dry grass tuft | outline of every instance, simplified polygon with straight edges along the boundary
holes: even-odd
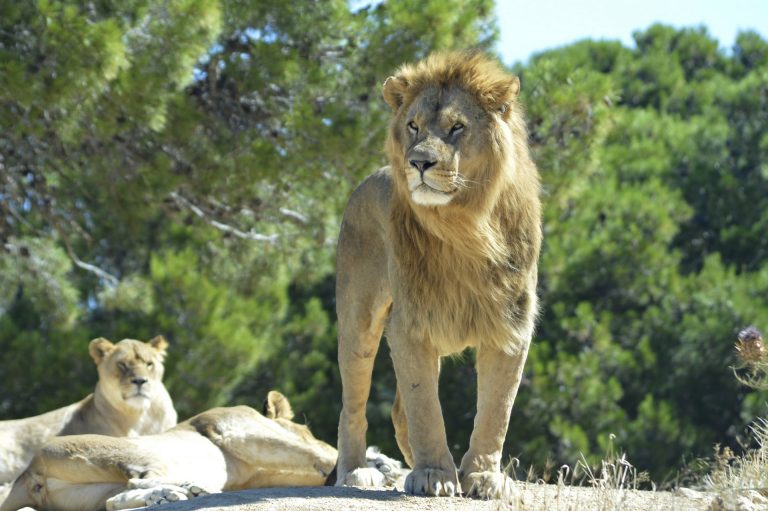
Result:
[[[599,470],[595,472],[584,457],[577,463],[577,468],[584,472],[588,484],[598,492],[600,505],[599,510],[604,511],[621,509],[627,497],[627,490],[637,490],[639,484],[648,481],[648,475],[644,472],[638,474],[637,469],[627,460],[626,454],[616,455],[613,446],[614,435],[611,434],[608,454],[601,462]]]
[[[531,511],[540,509],[550,511],[618,511],[632,509],[637,509],[638,486],[648,481],[647,473],[638,471],[628,460],[625,454],[617,454],[613,445],[614,436],[611,434],[608,451],[598,467],[591,466],[583,455],[574,467],[563,465],[555,473],[553,464],[547,463],[542,476],[537,478],[532,468],[527,471],[526,481],[516,480],[516,473],[520,463],[514,458],[505,469],[510,478],[510,482],[499,504],[498,509],[509,511]],[[643,492],[644,510],[667,510],[669,505],[655,499],[658,494],[654,492]]]
[[[750,450],[743,455],[737,456],[728,448],[716,448],[714,470],[705,479],[705,485],[719,496],[713,506],[713,510],[734,511],[754,511],[768,509],[768,422],[764,419],[759,419],[751,428],[753,436],[757,443],[757,448]]]

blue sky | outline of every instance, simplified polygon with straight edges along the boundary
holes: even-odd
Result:
[[[506,65],[526,61],[534,53],[568,44],[585,38],[623,41],[626,46],[633,46],[632,33],[639,29],[644,29],[657,21],[677,27],[706,26],[711,36],[718,40],[722,49],[731,48],[738,31],[748,29],[756,30],[764,39],[768,38],[768,0],[540,0],[496,0],[496,8],[500,32],[500,40],[496,47]]]

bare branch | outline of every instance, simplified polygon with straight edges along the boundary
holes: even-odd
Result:
[[[111,286],[115,287],[119,283],[119,279],[109,273],[94,265],[84,262],[78,258],[73,254],[73,253],[69,253],[70,257],[75,265],[80,268],[93,274],[106,281]]]
[[[82,261],[75,253],[68,241],[61,235],[61,239],[70,258],[75,265],[79,268],[95,275],[106,282],[108,285],[113,287],[118,285],[119,279],[113,275],[95,265]]]
[[[309,223],[309,219],[304,215],[298,212],[291,210],[287,208],[279,208],[279,212],[284,216],[295,223],[302,225],[306,225]]]
[[[106,281],[111,286],[115,286],[119,283],[119,279],[106,271],[90,263],[86,263],[78,258],[74,253],[68,243],[64,241],[65,247],[68,255],[72,261],[77,267],[89,272]],[[7,251],[19,255],[29,255],[29,249],[22,245],[11,243],[6,243],[1,246]]]
[[[273,245],[278,239],[278,234],[266,235],[251,230],[247,232],[209,217],[201,208],[182,196],[176,192],[171,192],[170,197],[180,206],[184,207],[216,229],[223,231],[243,239],[262,242],[266,242]]]

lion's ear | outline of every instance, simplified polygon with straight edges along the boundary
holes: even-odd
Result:
[[[510,79],[510,87],[512,94],[516,97],[518,96],[521,89],[521,84],[520,80],[518,76],[512,76]]]
[[[516,76],[509,76],[509,78],[495,85],[488,95],[491,109],[495,110],[503,114],[507,112],[519,94],[521,86],[520,79]]]
[[[115,345],[107,339],[101,337],[92,340],[89,344],[89,354],[97,365],[115,348]]]
[[[408,85],[407,81],[403,78],[398,76],[390,76],[385,81],[383,85],[383,97],[386,102],[393,110],[397,110],[403,103],[404,99],[404,95]]]
[[[169,345],[168,341],[162,335],[158,335],[148,342],[155,350],[159,352],[160,355],[165,356],[167,348]]]
[[[272,419],[282,418],[291,420],[294,416],[292,408],[287,398],[279,392],[274,390],[269,392],[263,406],[263,415]]]

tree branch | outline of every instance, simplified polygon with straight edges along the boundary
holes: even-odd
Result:
[[[75,254],[68,241],[62,235],[61,239],[70,258],[77,267],[83,270],[91,273],[104,280],[109,286],[116,287],[119,283],[119,279],[113,275],[95,265],[83,261]]]
[[[279,212],[284,216],[295,223],[302,225],[306,225],[309,223],[309,219],[304,215],[298,212],[291,210],[287,208],[283,208],[279,208]]]
[[[184,207],[213,227],[224,232],[231,234],[240,238],[254,241],[265,242],[273,245],[278,239],[278,234],[266,235],[255,232],[251,230],[247,232],[209,217],[201,208],[182,196],[176,192],[171,192],[170,197],[180,206]]]

